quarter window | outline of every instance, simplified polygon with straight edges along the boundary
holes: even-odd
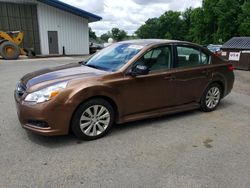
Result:
[[[200,65],[209,64],[209,55],[206,54],[197,49],[191,47],[187,47],[179,46],[177,47],[178,61],[178,67],[185,67],[196,66]]]

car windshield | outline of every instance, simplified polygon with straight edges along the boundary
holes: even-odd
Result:
[[[102,50],[90,58],[84,65],[87,66],[102,70],[113,72],[117,71],[138,53],[143,47],[143,46],[131,44],[132,43],[116,43]]]

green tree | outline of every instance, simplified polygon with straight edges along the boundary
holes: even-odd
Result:
[[[193,10],[191,7],[189,8],[187,8],[182,14],[182,18],[185,24],[184,29],[185,27],[185,32],[184,39],[188,41],[191,41],[191,39],[189,35],[188,36],[189,32],[189,31],[191,27],[191,17]]]
[[[204,34],[206,31],[204,20],[204,12],[202,8],[197,8],[193,10],[191,16],[191,22],[189,32],[189,37],[191,40],[191,41],[196,43],[203,44],[203,43],[205,39]]]
[[[219,1],[220,0],[203,0],[202,6],[203,10],[203,18],[202,18],[204,22],[204,30],[202,31],[204,36],[203,42],[204,44],[217,43],[216,35],[215,34],[218,28],[218,15],[216,14],[216,10],[215,8],[217,5]]]
[[[105,33],[100,36],[100,39],[105,42],[107,42],[110,37],[112,37],[110,32],[106,33]]]
[[[110,32],[109,30],[108,32],[101,35],[100,38],[102,41],[107,42],[109,38],[113,38],[114,40],[119,41],[123,40],[127,38],[127,33],[125,31],[118,28],[112,28]]]
[[[222,43],[228,40],[234,36],[250,36],[250,4],[249,0],[202,0],[202,7],[196,8],[195,9],[189,8],[183,12],[169,11],[166,12],[158,18],[149,19],[135,32],[139,38],[163,38],[172,39],[187,40],[198,43],[203,44],[218,43]]]
[[[181,39],[181,40],[185,38],[185,25],[183,19],[181,19],[181,13],[179,12],[171,11],[167,11],[162,15],[158,18],[156,18],[148,19],[145,23],[145,24],[140,27],[135,33],[136,33],[138,37],[143,38],[154,38],[173,39]]]
[[[182,40],[186,37],[184,37],[185,33],[185,24],[183,20],[182,18],[181,20],[181,13],[179,12],[171,11],[167,11],[162,15],[160,16],[158,21],[159,27],[159,36],[160,38],[173,39]],[[172,38],[167,38],[170,37]]]
[[[218,28],[216,33],[216,37],[217,41],[222,40],[222,42],[225,42],[234,36],[237,36],[238,34],[239,23],[238,16],[241,12],[240,2],[235,0],[219,0],[216,7],[215,6],[215,11],[218,18]]]
[[[249,0],[239,0],[240,5],[242,5]]]
[[[113,39],[117,41],[120,41],[124,39],[125,37],[126,39],[127,33],[123,30],[118,29],[120,28],[112,28],[111,32],[112,34]]]
[[[250,36],[250,2],[245,1],[243,5],[242,6],[242,12],[239,16],[238,20],[239,24],[239,28],[238,31],[240,36]]]
[[[89,38],[92,39],[96,40],[97,38],[97,37],[94,31],[92,31],[92,30],[89,26]]]
[[[159,31],[158,18],[150,18],[152,19],[148,19],[135,33],[139,38],[147,38],[145,39],[152,38],[159,38],[157,31]]]

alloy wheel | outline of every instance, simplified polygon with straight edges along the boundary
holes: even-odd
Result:
[[[206,98],[206,106],[210,109],[211,109],[215,108],[218,104],[220,100],[220,94],[221,96],[220,89],[217,87],[212,87],[212,89],[211,87],[207,93]]]
[[[110,122],[111,115],[110,114],[110,113],[106,107],[101,105],[95,105],[88,107],[82,114],[80,120],[80,128],[83,133],[88,136],[97,136],[101,134],[107,129]]]

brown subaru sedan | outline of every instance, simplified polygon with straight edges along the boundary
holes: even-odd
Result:
[[[99,138],[105,135],[111,128],[114,123],[122,123],[146,118],[150,118],[178,112],[200,108],[203,111],[207,112],[215,110],[219,104],[221,99],[230,93],[232,89],[234,81],[233,65],[221,59],[203,47],[188,42],[164,40],[135,40],[133,41],[126,41],[114,44],[102,50],[88,59],[87,61],[58,67],[45,69],[25,75],[18,83],[15,92],[15,98],[19,120],[24,128],[43,135],[62,135],[67,134],[71,130],[77,137],[88,140]]]

